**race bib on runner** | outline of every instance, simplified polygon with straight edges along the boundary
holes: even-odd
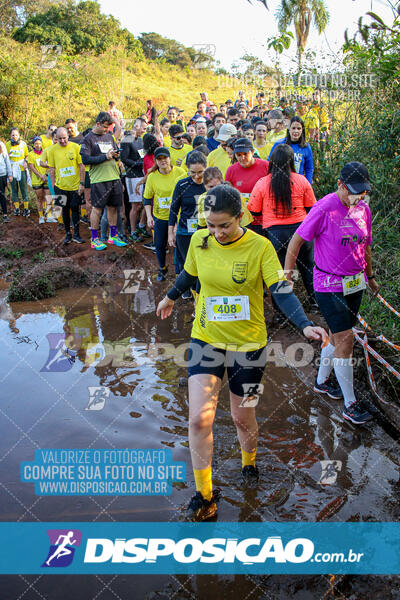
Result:
[[[365,277],[363,272],[358,273],[358,274],[350,276],[342,277],[342,281],[343,291],[344,296],[366,289]]]
[[[159,197],[158,199],[159,207],[162,209],[169,209],[171,202],[171,197]]]
[[[99,148],[102,153],[107,154],[111,149],[112,151],[113,147],[112,143],[99,142],[98,145]]]
[[[71,167],[67,167],[63,168],[60,169],[60,175],[61,177],[65,177],[74,176],[75,174],[75,169],[72,165]]]
[[[221,296],[219,297],[209,297],[205,298],[207,320],[217,322],[227,321],[250,320],[249,296],[245,296],[225,297]]]
[[[247,206],[251,194],[249,193],[241,193],[241,196],[246,206]]]
[[[40,166],[41,158],[36,158],[36,164],[39,168],[41,165]]]
[[[189,233],[193,233],[197,230],[198,220],[198,219],[193,218],[191,219],[187,219],[187,230]]]

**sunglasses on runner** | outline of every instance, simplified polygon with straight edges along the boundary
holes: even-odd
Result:
[[[183,139],[183,135],[179,136],[174,136],[173,140],[174,139],[178,141],[182,139]]]

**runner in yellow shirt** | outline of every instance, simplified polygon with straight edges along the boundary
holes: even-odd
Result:
[[[54,189],[56,195],[60,196],[59,201],[62,207],[62,214],[65,231],[65,235],[64,244],[68,244],[72,241],[79,243],[85,243],[79,234],[79,209],[81,202],[81,197],[84,191],[84,184],[85,172],[80,153],[80,146],[73,142],[69,142],[68,138],[68,134],[65,128],[61,127],[57,129],[57,144],[48,156],[48,160],[51,183]],[[72,213],[72,219],[74,230],[73,237],[70,232],[70,213]]]
[[[172,165],[170,157],[170,149],[163,147],[159,147],[154,151],[155,164],[156,170],[152,172],[148,175],[143,196],[147,218],[147,222],[149,229],[154,229],[154,241],[159,268],[156,281],[160,282],[165,280],[168,269],[166,266],[166,253],[168,238],[168,225],[169,213],[172,197],[176,182],[178,179],[186,176],[186,172],[183,168]],[[153,203],[153,209],[150,208]]]
[[[266,363],[267,333],[265,323],[263,295],[263,282],[267,285],[289,319],[310,339],[325,339],[326,334],[322,328],[316,327],[309,321],[286,279],[273,246],[266,238],[240,226],[240,219],[242,215],[240,193],[229,185],[219,185],[211,189],[205,200],[208,230],[200,230],[193,234],[185,264],[173,287],[158,305],[157,314],[163,319],[171,315],[175,300],[191,286],[197,276],[201,285],[192,331],[188,357],[189,369],[189,443],[197,492],[187,507],[193,520],[207,520],[216,515],[218,495],[213,491],[211,466],[213,447],[213,424],[223,377],[227,367],[232,417],[236,426],[242,454],[242,474],[245,481],[258,480],[258,469],[255,463],[258,433],[254,407],[261,389],[260,383]]]
[[[39,216],[39,224],[44,224],[46,220],[44,213],[46,213],[46,191],[48,190],[47,185],[47,168],[41,166],[41,160],[44,153],[42,145],[42,140],[40,136],[35,136],[32,141],[33,145],[33,150],[27,154],[27,162],[31,175],[32,187],[35,191],[37,202],[37,208]]]
[[[224,178],[228,168],[231,164],[231,159],[226,150],[228,140],[237,136],[237,128],[232,124],[227,123],[227,124],[221,126],[218,136],[215,140],[220,142],[220,145],[207,156],[207,167],[218,167]]]
[[[268,129],[267,122],[263,120],[256,122],[255,129],[255,139],[253,143],[254,148],[258,149],[259,157],[264,160],[268,160],[268,156],[269,156],[267,140]]]
[[[18,187],[20,189],[24,208],[23,216],[28,218],[30,214],[29,207],[26,167],[27,167],[26,158],[28,154],[28,149],[26,143],[20,138],[20,134],[18,128],[12,128],[10,134],[10,139],[6,144],[6,148],[11,162],[13,178],[11,182],[12,200],[14,207],[14,216],[19,216],[20,214],[18,191]]]
[[[184,130],[182,126],[178,125],[171,125],[169,132],[171,144],[169,149],[170,153],[171,165],[183,168],[187,173],[186,158],[187,154],[194,149],[189,145],[184,143],[184,137],[183,139]]]
[[[44,151],[45,149],[53,144],[53,132],[55,132],[57,128],[57,126],[53,124],[50,124],[46,133],[41,135],[40,136],[42,143],[42,147]]]
[[[276,142],[285,138],[286,134],[286,130],[284,124],[284,116],[281,110],[276,109],[271,111],[268,116],[268,121],[270,126],[270,130],[266,137],[267,156],[267,160],[270,154],[272,148]]]

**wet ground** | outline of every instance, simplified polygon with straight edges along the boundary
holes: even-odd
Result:
[[[178,300],[171,320],[160,322],[154,315],[155,306],[169,285],[153,283],[154,274],[149,268],[154,262],[152,255],[143,259],[144,272],[135,272],[134,294],[121,279],[96,288],[63,290],[54,298],[31,303],[5,304],[5,291],[0,309],[2,384],[0,455],[0,504],[2,521],[180,521],[184,509],[194,490],[187,438],[187,388],[184,384],[186,369],[154,349],[156,344],[172,344],[176,350],[189,341],[193,302]],[[265,389],[257,409],[260,434],[258,456],[260,479],[257,488],[244,490],[240,475],[240,450],[230,416],[226,381],[223,386],[214,429],[214,483],[222,490],[218,519],[228,521],[398,521],[400,514],[398,499],[400,463],[399,446],[394,432],[375,422],[356,428],[342,421],[340,403],[315,394],[312,390],[316,369],[312,362],[306,366],[286,366],[289,359],[301,365],[302,351],[292,345],[305,342],[291,327],[271,328],[270,341],[273,347],[263,381]],[[3,577],[0,587],[1,600],[47,598],[53,600],[68,598],[173,599],[200,598],[274,599],[344,598],[349,599],[400,598],[399,580],[395,577],[339,576],[332,580],[327,576],[191,576],[137,576]],[[33,460],[35,448],[172,448],[174,460],[187,462],[187,483],[175,486],[170,497],[37,497],[32,484],[19,482],[19,462]],[[67,361],[60,371],[54,348],[64,337],[76,352],[75,362]],[[336,480],[323,485],[324,464],[320,461],[335,461]],[[91,405],[90,387],[107,390],[98,406]],[[318,344],[312,350],[318,357]]]

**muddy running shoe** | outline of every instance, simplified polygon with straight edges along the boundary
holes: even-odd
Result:
[[[167,272],[168,272],[168,268],[166,267],[162,269],[159,269],[156,279],[157,282],[160,282],[165,281]]]
[[[259,476],[259,471],[256,465],[248,465],[242,468],[242,475],[243,479],[247,482],[252,482],[258,480]]]
[[[355,424],[362,424],[372,419],[372,415],[364,408],[362,407],[360,402],[355,402],[349,407],[344,407],[342,414],[345,420],[350,421]]]
[[[19,208],[15,208],[14,211],[14,216],[20,216],[20,210]]]
[[[85,243],[85,241],[84,239],[80,237],[79,233],[74,233],[74,235],[72,239],[73,242],[81,244]]]
[[[148,242],[148,243],[143,244],[143,248],[150,250],[154,252],[157,250],[152,242]]]
[[[188,506],[187,511],[188,516],[191,520],[196,521],[204,521],[213,518],[217,513],[217,506],[216,504],[220,498],[220,494],[219,490],[214,490],[212,498],[209,501],[205,500],[200,492],[196,492],[195,496],[191,500]]]
[[[47,216],[46,222],[49,223],[56,223],[58,222],[56,218],[51,216],[49,216],[48,218]]]
[[[139,224],[136,231],[138,231],[140,235],[144,238],[151,238],[152,236],[152,234],[148,233],[145,227],[141,227]]]
[[[139,233],[137,229],[136,231],[131,234],[130,236],[130,240],[134,242],[139,242],[143,241],[143,238],[140,233]]]
[[[98,250],[98,251],[105,250],[107,247],[108,246],[99,239],[100,238],[95,238],[95,239],[91,241],[91,249]]]
[[[190,289],[181,294],[183,295],[180,297],[184,300],[189,300],[193,298],[192,294]]]
[[[87,216],[87,215],[80,217],[80,222],[89,226],[90,224],[89,220]]]
[[[58,223],[57,230],[58,231],[60,231],[64,229],[64,227],[63,223]]]
[[[318,384],[316,378],[313,390],[322,394],[327,394],[330,398],[337,399],[342,399],[343,395],[339,386],[332,385],[328,380],[321,384]]]
[[[67,232],[63,241],[63,245],[67,245],[67,244],[71,243],[72,239],[72,235],[69,231],[68,234]]]
[[[47,221],[45,221],[45,218],[46,217],[43,216],[39,217],[39,225],[43,224]]]
[[[120,235],[116,235],[112,237],[110,236],[107,241],[107,242],[109,245],[113,245],[119,247],[124,247],[128,244],[122,240],[119,236]]]
[[[3,223],[9,223],[10,221],[10,220],[7,214],[4,214],[3,217]]]
[[[28,218],[30,215],[30,210],[28,209],[24,209],[23,214],[24,217]]]

